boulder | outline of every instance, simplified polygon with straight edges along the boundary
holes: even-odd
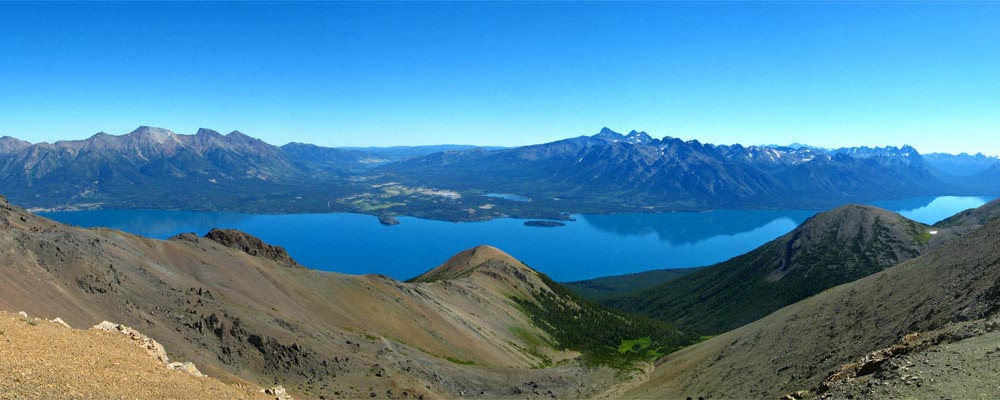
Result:
[[[57,318],[48,321],[62,326],[66,328],[70,328],[72,327],[61,319],[62,318],[57,317]]]
[[[93,329],[119,333],[128,336],[134,342],[142,347],[153,357],[165,365],[170,361],[165,351],[163,346],[156,341],[130,327],[105,321],[91,328]]]
[[[263,389],[262,388],[261,392],[269,396],[273,396],[277,400],[293,400],[292,396],[289,395],[286,390],[282,385],[278,385],[271,388]]]
[[[167,365],[169,369],[182,371],[186,372],[191,375],[197,377],[204,377],[205,375],[200,372],[193,363],[189,362],[172,362]]]

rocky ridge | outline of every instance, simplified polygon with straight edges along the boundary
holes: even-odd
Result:
[[[295,268],[304,268],[293,259],[283,247],[268,244],[256,237],[241,231],[233,229],[220,229],[216,228],[209,231],[205,236],[205,238],[215,241],[227,247],[233,248],[254,256],[263,257],[288,267]]]

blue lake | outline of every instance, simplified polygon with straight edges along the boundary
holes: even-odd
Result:
[[[532,200],[527,197],[519,195],[506,193],[489,193],[482,195],[485,197],[496,198],[519,202],[529,202]]]
[[[87,227],[105,226],[145,236],[163,239],[185,231],[203,234],[214,227],[239,229],[286,248],[295,259],[311,268],[355,274],[380,273],[399,279],[408,279],[438,265],[457,252],[483,243],[499,247],[558,281],[568,281],[666,268],[691,267],[713,264],[746,252],[790,231],[817,212],[806,210],[727,210],[649,214],[574,215],[575,220],[557,228],[526,227],[523,220],[503,219],[484,222],[454,223],[399,216],[400,225],[381,226],[373,216],[346,213],[269,215],[155,210],[96,210],[87,211],[39,213],[44,216],[69,224]],[[991,199],[979,197],[927,197],[872,203],[921,222],[932,224],[965,209],[977,207]]]

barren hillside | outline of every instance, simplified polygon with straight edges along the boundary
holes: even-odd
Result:
[[[5,202],[0,203],[0,310],[21,310],[45,318],[61,317],[74,326],[91,326],[106,319],[135,327],[164,344],[173,357],[194,361],[206,374],[228,381],[243,379],[262,385],[280,383],[301,397],[440,397],[473,396],[494,397],[534,395],[568,397],[589,396],[624,378],[611,368],[583,368],[573,352],[563,350],[545,329],[540,328],[517,302],[535,303],[552,289],[540,275],[499,250],[481,246],[445,264],[464,274],[430,282],[406,283],[378,275],[355,276],[297,268],[284,251],[251,238],[211,235],[215,240],[186,233],[162,242],[107,229],[83,229],[66,226],[31,214]]]

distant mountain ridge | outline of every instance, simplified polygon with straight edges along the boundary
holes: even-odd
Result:
[[[236,131],[225,135],[204,128],[191,135],[177,134],[166,129],[143,126],[126,135],[96,134],[87,139],[33,144],[9,137],[0,138],[0,183],[14,201],[37,209],[116,208],[155,208],[276,213],[299,212],[357,212],[381,215],[398,214],[459,221],[505,217],[565,219],[570,213],[642,212],[720,209],[828,208],[851,202],[946,194],[996,194],[1000,189],[1000,164],[967,176],[951,176],[929,163],[912,146],[826,150],[805,146],[767,146],[717,145],[668,137],[657,139],[640,130],[622,134],[605,127],[598,134],[515,148],[477,147],[455,145],[372,148],[331,148],[295,142],[278,147]],[[531,199],[528,203],[483,196],[492,193],[511,193]]]
[[[127,134],[115,135],[99,132],[86,139],[34,144],[8,136],[0,138],[0,184],[13,200],[37,208],[174,208],[222,211],[277,212],[353,211],[352,205],[343,203],[342,198],[367,190],[367,185],[352,183],[355,176],[367,173],[373,166],[404,158],[396,152],[422,155],[438,150],[438,146],[420,146],[386,149],[384,156],[374,149],[368,151],[323,147],[309,144],[291,143],[278,147],[236,131],[224,135],[214,130],[202,128],[192,135],[178,134],[163,128],[142,126]]]
[[[631,131],[627,136],[605,128],[593,136],[583,136],[542,144],[488,152],[476,151],[438,153],[380,166],[378,170],[393,174],[406,182],[453,188],[459,190],[516,193],[550,205],[565,204],[581,208],[615,208],[619,210],[654,210],[778,207],[826,207],[850,201],[930,195],[952,190],[951,186],[938,180],[934,171],[913,147],[856,148],[828,151],[812,148],[704,144],[696,140],[685,141],[670,137],[654,139],[644,132]]]
[[[947,174],[955,176],[970,176],[985,172],[991,168],[996,167],[1000,162],[1000,157],[988,156],[979,153],[972,155],[965,153],[955,155],[943,153],[924,154],[924,158],[936,168]]]

